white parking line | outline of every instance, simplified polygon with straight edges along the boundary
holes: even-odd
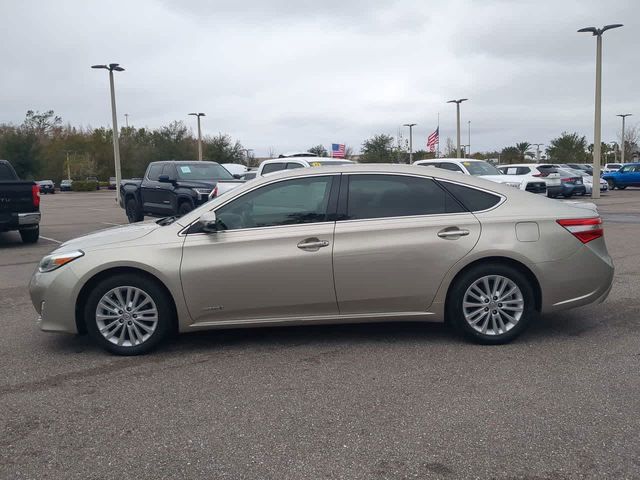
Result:
[[[50,241],[60,244],[64,242],[51,238],[40,235],[40,238]]]
[[[118,226],[122,226],[122,224],[109,222],[98,222],[105,225]]]

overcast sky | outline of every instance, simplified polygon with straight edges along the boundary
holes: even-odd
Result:
[[[116,62],[127,68],[115,78],[119,120],[123,125],[126,112],[132,125],[154,128],[177,119],[195,127],[195,119],[185,115],[193,111],[206,112],[203,124],[204,134],[227,133],[263,157],[272,147],[275,152],[302,150],[317,144],[346,143],[357,151],[363,140],[377,133],[396,134],[401,123],[414,122],[414,150],[423,147],[428,134],[435,129],[440,112],[441,141],[455,136],[455,106],[444,103],[451,98],[469,97],[462,105],[463,140],[470,119],[472,151],[494,150],[522,141],[546,143],[564,130],[580,132],[592,142],[596,38],[575,31],[582,27],[624,22],[625,27],[605,33],[603,53],[603,141],[614,141],[621,125],[616,113],[633,113],[630,124],[640,121],[640,66],[638,61],[640,2],[629,0],[482,1],[446,0],[382,1],[374,0],[205,0],[53,1],[1,0],[0,56],[4,64],[0,76],[0,122],[21,123],[27,110],[54,110],[72,125],[110,126],[107,71],[90,70],[90,64]]]

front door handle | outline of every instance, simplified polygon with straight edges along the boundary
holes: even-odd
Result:
[[[316,251],[321,248],[329,246],[329,242],[325,240],[320,240],[314,237],[315,238],[309,238],[302,241],[297,244],[297,248],[308,251]]]
[[[460,237],[469,235],[470,231],[466,229],[459,229],[456,227],[450,227],[439,231],[437,235],[441,238],[450,239],[456,239]]]

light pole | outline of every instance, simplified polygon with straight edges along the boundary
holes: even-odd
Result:
[[[470,137],[470,128],[471,122],[470,120],[466,123],[468,123],[468,148],[467,157],[470,157],[471,150]]]
[[[602,34],[607,30],[624,26],[621,24],[612,24],[604,26],[600,29],[593,27],[588,27],[577,30],[579,32],[588,32],[597,37],[596,58],[596,71],[595,94],[595,116],[594,125],[593,178],[597,179],[600,178],[601,144],[601,81],[602,59]],[[600,185],[599,181],[594,181],[592,189],[592,198],[596,199],[600,197]]]
[[[244,149],[240,150],[243,151],[245,155],[245,162],[248,167],[249,165],[249,161],[250,157],[249,152],[253,152],[255,150],[253,149]]]
[[[536,163],[540,163],[540,147],[544,145],[545,144],[539,143],[533,143],[535,144],[531,144],[531,146],[536,146]]]
[[[116,180],[116,200],[119,204],[121,200],[120,196],[121,170],[119,146],[119,133],[117,125],[117,119],[115,97],[113,72],[116,71],[120,72],[126,70],[117,63],[111,63],[107,65],[94,65],[90,68],[99,69],[105,69],[109,71],[111,101],[113,132],[113,140],[114,156]]]
[[[402,125],[409,127],[410,132],[409,147],[409,164],[413,164],[413,160],[412,139],[412,128],[416,125],[418,125],[415,123],[409,123]]]
[[[128,120],[129,114],[127,113],[124,114],[125,118],[125,124],[127,128],[129,127],[129,123]]]
[[[461,158],[461,149],[460,126],[460,103],[468,100],[467,98],[460,99],[447,101],[447,103],[456,103],[457,119],[457,158]]]
[[[627,116],[631,116],[633,114],[626,113],[628,114],[618,114],[617,116],[621,117],[622,119],[621,143],[622,147],[621,156],[621,163],[624,164],[625,162],[625,119]]]
[[[204,116],[207,116],[203,113],[190,113],[187,115],[196,116],[197,118],[198,140],[198,160],[202,162],[202,149],[201,128],[201,122],[200,118]]]
[[[65,149],[66,157],[66,161],[67,179],[70,180],[71,180],[70,169],[70,163],[69,154],[73,152],[74,151],[66,150]]]

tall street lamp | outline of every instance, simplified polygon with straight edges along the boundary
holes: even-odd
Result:
[[[627,116],[631,116],[633,114],[626,113],[628,114],[618,114],[617,116],[621,117],[622,118],[622,122],[621,143],[622,147],[621,158],[621,163],[623,163],[624,165],[625,159],[625,119]]]
[[[447,103],[456,103],[457,119],[457,158],[461,158],[461,148],[460,125],[460,103],[468,100],[467,98],[460,99],[447,101]]]
[[[90,68],[97,69],[105,69],[109,71],[111,101],[113,132],[113,142],[115,167],[116,183],[117,186],[116,191],[116,199],[119,204],[121,201],[120,193],[121,175],[121,170],[119,144],[119,133],[117,123],[117,118],[115,98],[113,71],[117,71],[120,72],[126,70],[117,63],[111,63],[107,65],[94,65]]]
[[[189,113],[188,115],[197,117],[198,140],[198,160],[202,162],[202,148],[201,127],[201,117],[206,116],[205,113]]]
[[[536,163],[540,163],[540,147],[544,145],[545,144],[539,143],[533,143],[535,144],[531,144],[531,146],[536,146]]]
[[[610,24],[599,29],[595,27],[588,27],[577,30],[579,32],[588,32],[597,37],[596,60],[596,74],[595,99],[594,143],[593,158],[594,163],[593,168],[593,178],[600,178],[601,144],[601,81],[602,59],[602,34],[607,30],[624,26],[621,24]],[[592,189],[592,198],[596,199],[600,197],[600,185],[598,181],[594,181]]]
[[[415,123],[409,123],[402,125],[409,127],[410,132],[409,147],[410,152],[409,153],[409,164],[413,164],[413,159],[412,140],[412,128],[416,125],[418,125]]]
[[[471,143],[470,144],[471,126],[471,122],[469,119],[468,124],[468,155],[466,156],[470,157],[471,151],[471,147],[470,149]]]

